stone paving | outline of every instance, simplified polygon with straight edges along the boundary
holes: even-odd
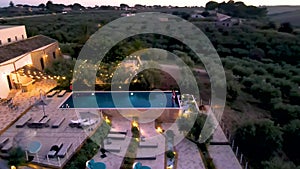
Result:
[[[216,169],[242,169],[242,168],[231,148],[229,145],[210,145],[208,148],[208,150],[210,154],[216,167]]]
[[[68,93],[63,97],[57,97],[56,95],[51,98],[46,98],[45,102],[47,103],[45,109],[46,115],[51,119],[48,123],[50,127],[43,128],[39,129],[33,129],[26,126],[22,128],[18,128],[14,125],[10,126],[0,137],[0,139],[5,138],[9,138],[9,141],[15,145],[19,145],[25,149],[27,149],[28,144],[32,141],[39,141],[42,145],[40,151],[36,154],[32,154],[34,158],[33,162],[46,164],[52,166],[60,166],[67,162],[72,155],[90,134],[91,134],[92,130],[75,128],[72,128],[68,125],[71,119],[74,120],[80,118],[77,116],[94,118],[97,117],[97,123],[88,128],[95,128],[101,121],[100,117],[97,111],[90,110],[86,110],[77,112],[73,109],[58,109],[58,107],[62,101],[66,99],[70,93]],[[65,144],[72,143],[72,146],[65,157],[60,159],[56,158],[47,158],[47,154],[53,145],[58,142],[62,142]],[[27,116],[32,118],[31,122],[32,121],[38,121],[43,115],[42,106],[33,106],[21,119]],[[57,119],[62,119],[60,118],[65,118],[62,124],[57,128],[51,128],[51,126]],[[93,113],[86,113],[91,112]]]
[[[240,164],[233,151],[229,145],[209,145],[208,148],[209,153],[217,169],[242,169],[241,165]],[[213,137],[212,142],[217,143],[223,143],[228,142],[228,140],[225,135],[220,125],[218,125],[213,135]]]
[[[131,122],[128,120],[124,118],[120,117],[111,117],[112,127],[115,130],[119,131],[124,130],[128,130],[126,137],[124,140],[120,139],[116,140],[117,139],[110,139],[111,143],[110,145],[120,146],[121,147],[121,151],[119,152],[112,152],[106,153],[107,157],[103,158],[100,157],[102,153],[98,152],[93,158],[96,162],[102,162],[106,164],[107,169],[116,169],[120,168],[121,165],[124,157],[125,155],[131,139],[131,130],[130,132],[131,126]],[[105,147],[107,139],[104,142],[104,147]]]
[[[137,151],[137,157],[149,157],[153,156],[157,158],[154,160],[136,160],[136,162],[141,162],[142,164],[143,165],[148,166],[154,169],[164,169],[165,159],[165,136],[156,132],[155,127],[155,125],[154,120],[153,122],[147,123],[140,123],[140,125],[139,125],[142,132],[142,135],[145,137],[144,142],[159,145],[155,148],[145,148],[139,147]]]
[[[183,139],[179,144],[175,146],[176,151],[178,155],[177,168],[178,169],[205,169],[205,166],[201,158],[200,153],[198,149],[197,145],[186,139]]]
[[[30,92],[26,92],[22,93],[21,90],[15,90],[7,97],[9,98],[13,98],[13,103],[17,105],[19,109],[15,110],[12,110],[5,105],[0,105],[0,133],[2,132],[14,121],[29,107],[31,106],[36,99],[40,97],[40,92],[44,93],[47,92],[56,86],[56,81],[47,79],[49,80],[44,80],[35,83],[33,88]]]
[[[212,142],[228,142],[228,140],[225,135],[220,125],[219,124],[214,132],[213,137],[211,141]]]
[[[45,106],[46,113],[51,119],[49,123],[51,126],[58,118],[65,118],[65,120],[58,129],[49,128],[37,129],[31,129],[26,126],[22,128],[16,128],[14,124],[8,128],[7,127],[13,122],[39,97],[41,92],[46,92],[53,88],[56,84],[55,81],[48,80],[44,80],[36,83],[33,91],[24,93],[16,92],[13,98],[13,102],[19,105],[16,111],[11,110],[6,106],[0,106],[0,129],[3,133],[1,134],[0,139],[7,137],[16,144],[21,144],[25,149],[30,141],[40,141],[42,145],[41,149],[34,161],[37,162],[57,166],[66,162],[68,159],[77,149],[93,130],[90,130],[84,130],[76,128],[72,128],[68,126],[68,124],[72,118],[74,120],[78,119],[78,115],[82,116],[89,116],[92,118],[98,117],[98,126],[101,121],[98,111],[84,109],[79,113],[72,109],[58,109],[59,105],[68,97],[69,93],[60,98],[56,96],[46,99],[47,106]],[[183,138],[183,134],[178,132],[177,125],[173,125],[169,123],[163,123],[161,127],[165,130],[170,129],[176,133],[174,144],[178,153],[178,169],[192,168],[203,169],[203,164],[197,146]],[[155,131],[154,122],[150,122],[146,123],[141,123],[140,128],[147,141],[151,142],[158,143],[158,148],[152,148],[150,150],[143,148],[138,149],[137,154],[139,155],[151,153],[156,156],[156,160],[144,160],[140,161],[144,165],[150,166],[151,168],[160,169],[164,168],[164,162],[165,158],[164,153],[165,140],[163,136]],[[128,130],[127,136],[125,140],[114,140],[112,144],[120,145],[121,149],[120,153],[107,153],[107,157],[103,159],[100,157],[100,153],[94,156],[95,161],[101,161],[105,163],[108,169],[115,169],[120,168],[122,162],[131,138],[131,124],[130,120],[117,117],[111,117],[112,119],[113,128],[117,130]],[[242,169],[229,145],[210,145],[208,148],[210,154],[215,164],[218,169]],[[68,142],[72,142],[73,145],[68,154],[64,159],[57,160],[57,158],[51,159],[45,158],[52,145],[61,141]],[[31,116],[33,120],[37,120],[43,115],[42,106],[33,106],[24,116]],[[216,142],[223,142],[228,141],[219,125],[214,134],[213,141]],[[22,131],[26,135],[18,142],[16,138]],[[90,114],[85,114],[82,112],[93,112]],[[96,126],[91,126],[92,129],[96,128]],[[6,128],[8,129],[4,132],[3,132]]]

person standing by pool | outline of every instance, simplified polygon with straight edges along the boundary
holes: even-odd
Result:
[[[172,107],[174,107],[175,103],[176,93],[175,95],[175,90],[172,90]]]

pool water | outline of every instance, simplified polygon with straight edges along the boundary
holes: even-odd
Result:
[[[119,91],[114,92],[73,92],[70,96],[60,107],[61,108],[109,108],[166,108],[179,108],[178,100],[176,96],[175,102],[172,98],[172,92],[159,92],[155,91],[151,92],[137,91],[132,92],[124,91],[125,92]],[[176,95],[180,95],[177,92]]]

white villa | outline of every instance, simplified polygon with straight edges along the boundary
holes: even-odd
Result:
[[[27,39],[26,30],[25,31],[25,26],[12,26],[8,25],[6,26],[0,26],[0,46],[3,45],[15,42],[21,40]]]
[[[24,91],[30,90],[30,87],[34,81],[33,77],[25,75],[22,71],[24,66],[29,66],[41,71],[50,66],[54,60],[62,58],[58,43],[57,41],[51,38],[42,35],[38,35],[33,37],[27,38],[25,26],[0,26],[0,37],[2,45],[0,47],[0,84],[1,88],[0,93],[0,98],[6,98],[8,95],[11,89],[18,89],[22,88],[23,92]]]

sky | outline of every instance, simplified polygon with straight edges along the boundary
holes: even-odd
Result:
[[[96,5],[100,6],[103,5],[107,5],[118,6],[122,3],[128,4],[130,6],[134,6],[135,4],[150,5],[162,5],[183,6],[205,6],[205,4],[210,0],[52,0],[53,3],[62,3],[67,5],[77,3],[83,4],[81,5],[85,6],[89,6],[93,7]],[[300,5],[300,0],[241,0],[247,5],[253,5],[257,6],[262,5]],[[48,0],[0,0],[0,6],[3,7],[8,6],[9,2],[12,1],[16,6],[16,4],[20,4],[37,5],[42,3],[46,4]],[[223,2],[224,0],[216,0],[214,1],[219,2]],[[226,1],[226,2],[229,0],[225,0]]]

